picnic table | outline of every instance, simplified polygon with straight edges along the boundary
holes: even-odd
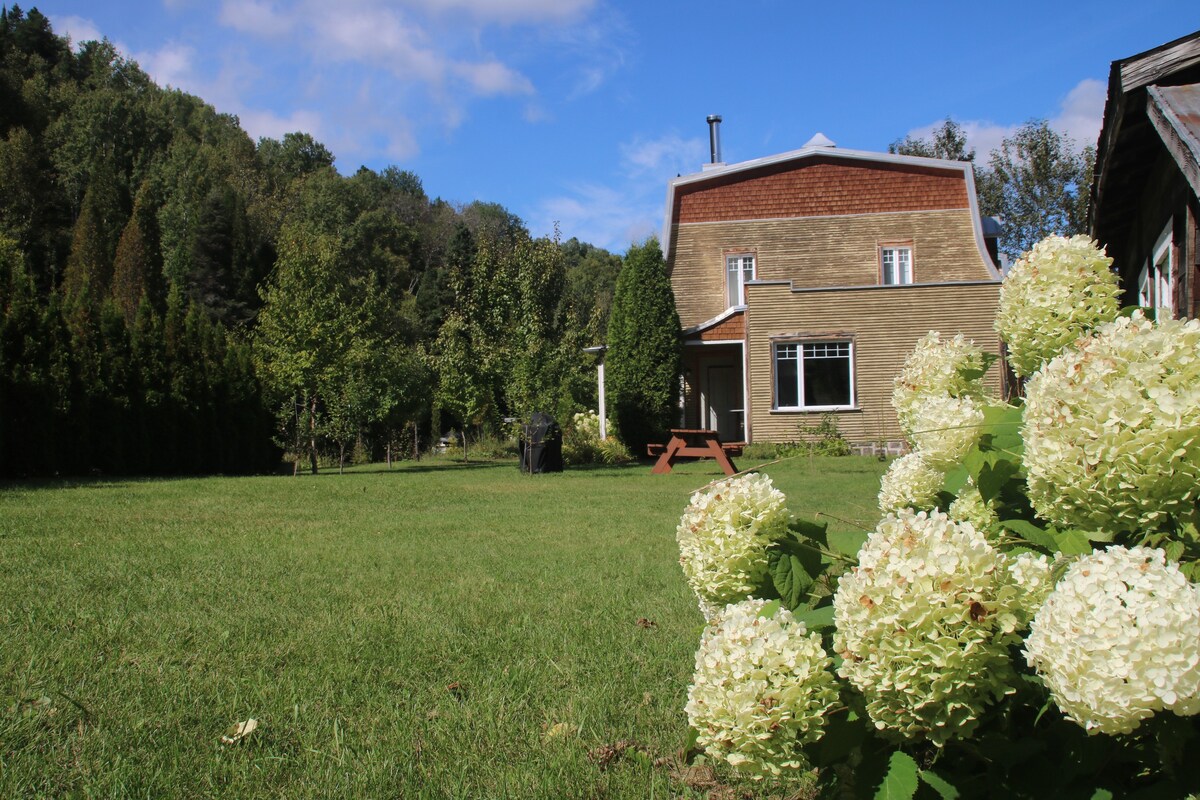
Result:
[[[648,455],[658,457],[651,474],[669,474],[676,460],[684,457],[707,458],[715,459],[727,475],[733,475],[738,471],[729,455],[740,455],[744,446],[744,442],[722,443],[716,430],[708,429],[672,429],[669,441],[664,444],[648,444],[647,449]]]

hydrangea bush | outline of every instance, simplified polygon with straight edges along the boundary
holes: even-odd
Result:
[[[1016,266],[1004,284],[999,326],[1018,373],[1028,377],[1026,400],[1008,404],[986,396],[981,379],[994,359],[968,341],[932,333],[921,340],[895,384],[893,400],[914,452],[895,460],[880,484],[881,522],[861,539],[794,518],[767,476],[737,476],[694,494],[677,530],[682,566],[707,621],[686,706],[696,753],[761,779],[812,771],[822,797],[1200,797],[1200,331],[1200,322],[1152,321],[1134,309],[1119,315],[1109,259],[1084,237],[1043,241]]]

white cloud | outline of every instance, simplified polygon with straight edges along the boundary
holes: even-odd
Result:
[[[1085,79],[1071,89],[1062,103],[1059,115],[1050,122],[1054,129],[1071,137],[1078,147],[1090,145],[1095,146],[1099,136],[1107,94],[1107,86],[1103,81],[1092,79]]]
[[[193,67],[194,49],[189,46],[172,43],[168,43],[154,52],[134,54],[134,58],[146,73],[158,84],[201,94],[200,85],[195,76]]]
[[[660,183],[665,186],[665,182],[676,175],[695,172],[702,166],[706,152],[706,144],[702,139],[696,138],[685,139],[673,133],[651,140],[636,139],[621,146],[620,151],[625,168],[633,177],[650,176],[660,179]]]
[[[295,20],[292,16],[283,11],[274,2],[255,0],[223,0],[218,18],[221,24],[241,32],[254,34],[266,37],[273,37],[285,35],[293,29]]]
[[[297,110],[285,116],[266,110],[242,110],[238,115],[242,126],[254,141],[264,137],[281,139],[285,133],[298,132],[306,132],[321,142],[322,117],[315,111]]]
[[[535,235],[548,234],[557,221],[564,238],[574,237],[612,251],[623,252],[631,244],[657,233],[661,220],[656,217],[656,212],[645,202],[631,197],[626,191],[598,185],[582,185],[571,188],[571,194],[550,198],[542,202],[531,216],[531,229]]]
[[[580,19],[595,5],[595,0],[414,0],[429,11],[452,14],[462,12],[479,21],[507,24],[527,23],[541,25],[549,23],[559,24]]]
[[[1049,126],[1058,133],[1069,136],[1077,149],[1096,144],[1100,129],[1107,92],[1107,85],[1101,81],[1089,78],[1081,81],[1072,88],[1060,102],[1058,114],[1048,119]],[[966,121],[955,120],[966,132],[968,147],[976,150],[976,161],[986,166],[990,153],[999,147],[1003,139],[1012,136],[1023,123],[1004,125],[989,121],[970,120]],[[930,138],[933,132],[944,123],[940,120],[907,132],[913,138]]]
[[[59,34],[68,36],[76,49],[85,41],[100,41],[103,37],[99,29],[93,21],[77,16],[49,16],[54,31]]]
[[[497,61],[478,63],[457,63],[453,65],[453,71],[467,82],[477,94],[485,96],[527,94],[534,93],[533,85],[526,77]]]

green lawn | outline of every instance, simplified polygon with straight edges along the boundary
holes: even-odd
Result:
[[[693,794],[670,766],[652,760],[674,755],[685,740],[684,700],[702,620],[677,564],[674,527],[690,493],[718,476],[711,462],[686,465],[669,476],[651,476],[647,466],[571,470],[561,475],[521,476],[512,462],[471,465],[430,461],[313,476],[0,484],[0,796],[457,797],[663,797]],[[821,510],[870,527],[881,464],[871,458],[797,460],[768,468],[799,516]],[[624,740],[638,744],[650,757],[621,757],[602,768],[588,751]],[[219,742],[227,727],[250,717],[259,720],[259,730],[235,745]]]

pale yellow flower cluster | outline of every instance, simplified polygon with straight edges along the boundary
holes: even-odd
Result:
[[[868,713],[877,728],[905,739],[924,738],[939,746],[951,739],[970,735],[987,705],[1012,691],[1014,676],[1007,649],[1029,617],[1021,604],[1026,595],[1008,570],[1009,560],[968,523],[957,523],[939,511],[916,513],[906,508],[883,519],[858,554],[858,566],[841,578],[834,600],[836,631],[833,647],[844,659],[838,673],[864,695]]]
[[[1109,270],[1113,261],[1088,236],[1078,235],[1070,238],[1051,236],[1041,241],[1011,267],[1002,284],[995,328],[1007,344],[1009,364],[1018,376],[1029,376],[1081,336],[1100,324],[1117,318],[1119,290],[1117,276]]]
[[[1093,733],[1128,734],[1156,712],[1166,710],[1185,716],[1200,713],[1200,587],[1188,582],[1174,563],[1168,563],[1162,550],[1138,547],[1127,549],[1120,546],[1093,553],[1072,564],[1035,616],[1025,646],[1027,661],[1042,675],[1057,705],[1067,716]]]
[[[765,600],[749,599],[722,609],[707,628],[695,657],[695,672],[686,707],[689,722],[698,734],[698,743],[706,752],[757,778],[808,766],[799,748],[820,738],[824,730],[825,715],[838,700],[838,690],[830,667],[833,660],[823,651],[820,634],[811,633],[784,608],[763,617]]]
[[[775,489],[770,477],[762,474],[750,474],[724,480],[694,494],[677,527],[676,537],[680,550],[680,562],[688,582],[698,598],[702,613],[709,619],[728,603],[744,599],[759,585],[767,570],[767,548],[786,533],[792,517],[786,507],[783,493]]]
[[[1190,512],[1200,494],[1200,321],[1149,321],[1139,313],[1107,324],[1047,364],[1028,383],[1023,429],[1030,501],[1039,516],[1056,524],[1097,531],[1154,530],[1167,516]]]
[[[931,466],[926,460],[921,452],[917,451],[895,459],[882,477],[878,501],[880,510],[885,513],[897,511],[904,508],[923,509],[933,508],[937,502],[937,496],[944,483],[944,473]]]

